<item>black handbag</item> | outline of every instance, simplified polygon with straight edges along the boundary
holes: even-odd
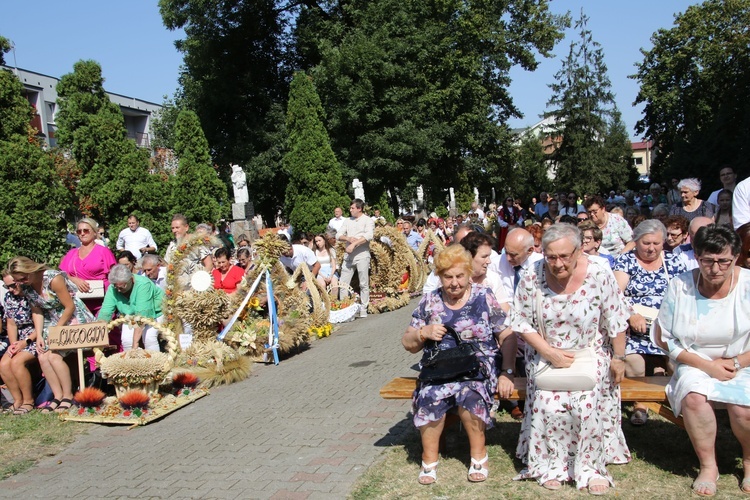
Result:
[[[481,380],[481,365],[477,356],[478,348],[471,342],[464,342],[452,327],[446,326],[447,335],[451,335],[456,341],[456,347],[445,349],[439,349],[439,343],[432,341],[436,345],[426,352],[421,362],[421,370],[419,376],[419,381],[428,384],[435,384],[471,380]]]

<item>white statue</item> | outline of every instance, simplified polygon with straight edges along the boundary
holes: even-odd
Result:
[[[423,187],[420,185],[419,185],[416,190],[417,200],[420,201],[420,202],[424,200],[423,195],[424,197]]]
[[[357,178],[354,178],[352,184],[353,189],[354,187],[354,197],[363,201],[364,203],[365,197],[364,191],[363,187],[363,183]]]
[[[474,193],[474,201],[478,203],[479,201],[479,192],[477,187],[476,187],[473,189]]]
[[[455,209],[456,207],[456,202],[454,189],[452,186],[450,189],[449,187],[450,201],[450,208]]]
[[[235,164],[231,166],[232,170],[231,179],[233,186],[233,191],[236,203],[240,204],[249,202],[249,196],[247,186],[246,174],[240,166]]]

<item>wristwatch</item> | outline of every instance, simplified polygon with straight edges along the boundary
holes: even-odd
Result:
[[[733,359],[735,371],[739,371],[742,368],[739,362],[738,357],[734,357]]]
[[[613,359],[617,360],[624,361],[626,360],[626,356],[624,355],[613,355]]]
[[[505,375],[509,377],[513,377],[514,375],[514,370],[510,368],[508,369],[502,370],[501,375]]]

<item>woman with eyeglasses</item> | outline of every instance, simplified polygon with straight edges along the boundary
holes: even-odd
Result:
[[[716,495],[719,473],[715,449],[717,423],[714,411],[716,403],[723,403],[728,413],[731,427],[742,448],[742,465],[744,472],[740,487],[741,493],[750,494],[750,392],[746,391],[750,384],[750,310],[750,271],[736,266],[741,249],[741,240],[731,229],[720,225],[712,224],[701,228],[696,233],[692,244],[700,267],[672,279],[659,312],[653,340],[665,350],[676,364],[676,369],[666,389],[672,410],[677,417],[682,413],[685,427],[700,463],[700,471],[692,486],[693,491],[700,496],[712,496]]]
[[[534,479],[543,487],[550,490],[560,490],[565,482],[574,482],[577,489],[587,488],[591,495],[604,495],[614,483],[605,465],[612,463],[627,464],[631,458],[621,426],[621,418],[619,385],[624,373],[625,331],[627,327],[627,314],[621,306],[622,296],[611,273],[598,263],[590,261],[582,252],[580,231],[575,225],[561,223],[551,226],[545,233],[542,242],[545,257],[532,265],[522,278],[515,292],[515,306],[510,310],[511,329],[526,342],[525,357],[527,376],[526,404],[516,454],[526,466],[515,479]],[[544,361],[557,368],[571,367],[575,356],[572,351],[593,347],[596,368],[594,388],[590,390],[547,390],[537,386],[538,365]]]
[[[111,250],[105,246],[96,244],[96,239],[99,227],[96,221],[90,218],[84,218],[78,221],[76,233],[81,242],[81,246],[70,250],[62,259],[59,266],[60,270],[66,272],[71,281],[76,285],[79,291],[85,294],[92,291],[93,287],[98,284],[103,284],[100,295],[89,297],[82,297],[83,302],[95,316],[101,307],[105,292],[109,285],[108,274],[111,268],[117,263]]]
[[[617,282],[629,303],[629,330],[627,340],[625,373],[627,377],[642,377],[652,372],[656,374],[665,374],[667,366],[662,351],[649,340],[650,323],[657,314],[670,281],[686,270],[685,264],[677,255],[663,251],[667,232],[663,224],[656,219],[649,219],[638,225],[633,232],[635,247],[632,251],[623,254],[616,258],[613,269]],[[648,419],[648,408],[636,401],[630,421],[635,426],[644,425]]]
[[[662,221],[667,229],[667,234],[664,246],[666,251],[674,252],[679,253],[678,247],[686,241],[688,234],[689,222],[685,217],[677,215],[678,216],[668,216]]]
[[[15,283],[8,270],[4,270],[3,275],[3,285],[8,291],[5,297],[4,312],[8,331],[9,345],[7,350],[0,361],[0,376],[13,397],[14,403],[8,411],[16,415],[25,415],[34,409],[34,398],[32,380],[28,365],[36,360],[36,336],[33,325],[31,308],[19,285]]]
[[[590,218],[602,230],[602,247],[612,255],[616,256],[633,248],[635,244],[632,240],[632,230],[625,218],[613,212],[611,213],[606,210],[605,202],[601,196],[593,196],[584,201],[584,206]]]
[[[602,232],[594,222],[589,220],[581,220],[577,226],[581,232],[582,238],[582,251],[593,260],[598,261],[607,267],[611,269],[614,263],[614,259],[611,255],[599,253],[602,240]]]
[[[54,399],[41,411],[46,412],[60,412],[68,410],[73,402],[72,382],[70,370],[64,359],[71,351],[57,350],[53,351],[48,348],[47,339],[50,326],[60,326],[93,322],[94,317],[81,300],[76,296],[78,288],[63,272],[47,268],[44,263],[37,263],[26,257],[15,257],[8,263],[8,270],[15,282],[21,285],[23,293],[31,306],[34,325],[34,334],[39,362],[46,379],[53,393]]]

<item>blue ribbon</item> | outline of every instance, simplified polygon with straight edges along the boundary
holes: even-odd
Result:
[[[278,319],[275,301],[273,291],[273,287],[270,272],[266,270],[267,302],[268,306],[270,326],[268,340],[269,338],[269,343],[265,344],[265,349],[272,349],[275,366],[279,364],[278,346]]]
[[[218,341],[223,341],[227,334],[235,324],[251,297],[255,292],[258,286],[263,275],[261,272],[257,277],[240,306],[234,314],[230,320],[222,330],[217,337]]]

